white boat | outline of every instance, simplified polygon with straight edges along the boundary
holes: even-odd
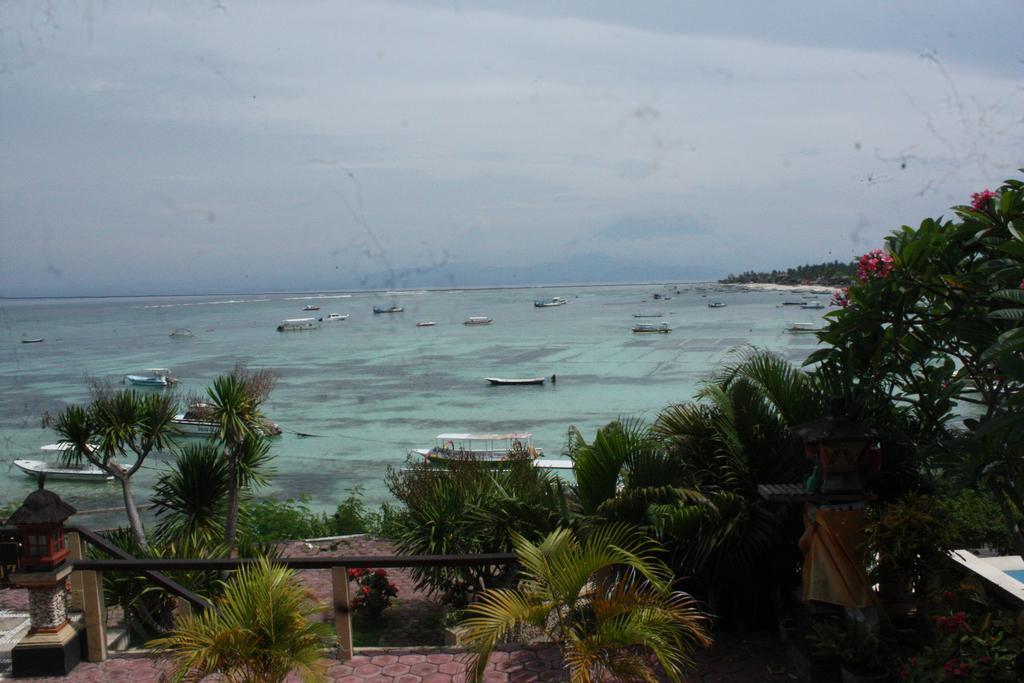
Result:
[[[310,304],[303,307],[302,311],[316,311],[320,310],[320,306]]]
[[[469,460],[499,463],[508,459],[510,453],[522,453],[531,458],[540,457],[542,450],[532,445],[532,434],[527,433],[488,434],[484,433],[447,433],[438,435],[435,439],[436,446],[428,449],[413,449],[408,452],[410,456],[421,456],[432,462],[443,463],[455,460]]]
[[[824,309],[825,307],[823,303],[819,301],[808,301],[803,303],[801,307],[803,309]]]
[[[719,308],[726,307],[727,304],[723,302],[719,301],[713,301],[708,303],[708,307],[711,308]]]
[[[422,321],[416,323],[417,328],[418,327],[432,327],[436,325],[436,322],[432,321]]]
[[[373,308],[373,314],[396,313],[403,312],[404,308],[400,306],[396,305],[387,306],[383,305],[375,305]]]
[[[534,378],[484,378],[491,386],[508,385],[543,385],[546,381],[546,377],[536,377]]]
[[[128,374],[124,376],[124,381],[133,385],[140,386],[147,386],[166,387],[179,381],[173,375],[170,369],[164,368],[150,368],[136,374]]]
[[[299,318],[297,319],[285,319],[276,328],[278,332],[291,331],[313,330],[320,328],[320,322],[315,318]]]
[[[13,465],[29,476],[34,478],[43,473],[48,479],[58,479],[88,481],[104,481],[114,479],[111,475],[87,461],[76,464],[69,464],[30,459],[15,459]],[[73,446],[66,441],[42,446],[40,450],[49,453],[65,452]]]
[[[489,325],[494,321],[490,318],[485,316],[471,316],[462,323],[465,325]]]
[[[554,307],[564,305],[567,303],[567,299],[558,296],[544,299],[538,299],[534,301],[534,306],[539,308],[550,307]]]
[[[348,313],[344,315],[336,313],[331,313],[324,319],[328,322],[339,321],[347,320],[350,316]]]
[[[810,334],[817,333],[823,329],[819,326],[812,322],[794,322],[784,331],[794,334]]]
[[[193,402],[184,413],[175,415],[171,422],[183,436],[192,437],[210,437],[218,435],[220,430],[219,424],[210,418],[212,408],[210,404],[202,402]],[[282,433],[281,428],[275,423],[266,421],[260,431],[269,436],[276,436]]]
[[[186,328],[174,328],[169,335],[170,337],[175,338],[190,338],[194,336],[194,333],[190,330]]]
[[[632,329],[632,333],[668,333],[672,331],[668,324],[664,322],[658,325],[646,324],[637,324]]]

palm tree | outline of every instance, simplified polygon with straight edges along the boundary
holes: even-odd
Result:
[[[169,655],[173,663],[173,679],[177,681],[199,681],[212,674],[221,674],[228,682],[280,683],[293,671],[304,681],[322,681],[325,666],[324,657],[334,638],[331,625],[312,619],[317,610],[297,583],[293,571],[262,558],[256,563],[238,570],[237,574],[225,583],[223,595],[216,600],[216,609],[180,618],[174,630],[166,637],[152,641],[147,645],[158,654]]]
[[[143,549],[148,548],[144,525],[132,495],[131,479],[152,451],[165,449],[176,430],[172,422],[176,412],[177,402],[172,394],[142,394],[133,390],[113,392],[104,387],[95,387],[93,403],[85,407],[70,405],[57,417],[54,428],[62,440],[72,445],[61,456],[66,462],[79,463],[84,459],[112,476],[120,482],[129,524],[136,542]],[[117,460],[134,455],[134,462],[128,463]]]
[[[688,594],[671,590],[672,572],[656,555],[660,549],[657,544],[624,524],[599,527],[582,543],[570,529],[556,529],[537,545],[515,534],[514,545],[522,570],[522,581],[515,589],[488,589],[466,611],[471,616],[462,623],[472,653],[467,669],[472,680],[481,681],[490,655],[500,639],[511,637],[524,626],[542,630],[547,637],[559,644],[573,682],[588,683],[610,676],[617,680],[640,678],[649,681],[657,681],[655,662],[670,680],[679,681],[684,670],[693,665],[691,654],[698,646],[710,646],[711,638],[707,631],[707,618]]]
[[[223,454],[228,468],[225,532],[225,544],[231,553],[235,551],[239,505],[239,464],[246,439],[262,439],[265,420],[260,408],[273,386],[273,376],[265,371],[250,371],[242,366],[238,366],[230,373],[216,378],[212,386],[206,390],[212,406],[211,418],[218,423],[218,437],[223,446]]]

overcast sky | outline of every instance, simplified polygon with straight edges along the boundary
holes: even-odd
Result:
[[[581,0],[375,2],[61,2],[17,0],[0,5],[0,295],[242,291],[328,286],[353,274],[433,268],[446,264],[502,265],[550,262],[581,254],[607,254],[703,274],[788,266],[862,254],[898,226],[941,214],[1024,167],[1024,4],[1021,0],[728,2]]]

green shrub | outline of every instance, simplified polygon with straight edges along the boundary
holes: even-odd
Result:
[[[309,509],[309,496],[303,495],[298,500],[292,499],[281,501],[271,499],[250,503],[246,507],[249,520],[248,534],[253,541],[265,543],[335,535],[335,529],[332,519],[325,514],[318,514]]]
[[[948,504],[952,510],[952,515],[956,522],[954,543],[957,548],[977,548],[986,547],[996,550],[1000,555],[1014,552],[1013,541],[1006,527],[998,504],[991,493],[982,490],[970,489],[962,489],[957,495],[948,499]],[[1019,519],[1019,524],[1024,528],[1024,519]]]

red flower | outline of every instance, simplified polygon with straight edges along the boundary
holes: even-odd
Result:
[[[834,293],[830,304],[846,308],[849,304],[849,287],[838,290]]]
[[[383,578],[387,576],[387,573],[385,569],[375,569],[374,574],[378,577]]]
[[[371,587],[363,585],[365,586],[362,586],[361,591],[364,595],[368,595],[370,592],[370,588]]]
[[[988,208],[990,200],[996,198],[996,193],[986,188],[984,191],[971,194],[971,206],[976,210],[981,211]]]
[[[357,580],[363,576],[365,572],[365,570],[358,568],[348,569],[348,576],[349,580]]]
[[[870,279],[876,278],[880,279],[888,277],[892,270],[894,265],[893,258],[880,249],[876,249],[861,256],[858,262],[857,273],[857,277],[861,282],[865,282]]]

